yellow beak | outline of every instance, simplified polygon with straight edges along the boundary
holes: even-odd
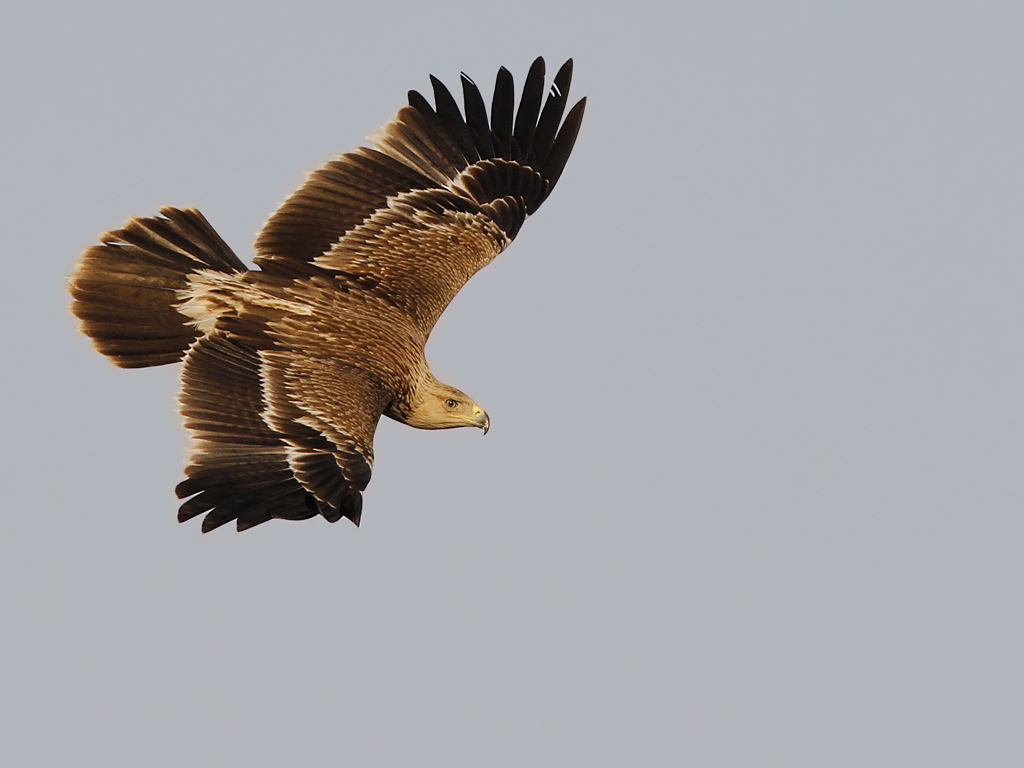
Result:
[[[478,406],[475,405],[472,420],[472,424],[482,429],[485,435],[489,429],[489,418],[486,412]]]

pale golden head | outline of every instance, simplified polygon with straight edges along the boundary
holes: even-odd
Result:
[[[445,429],[470,426],[480,428],[486,433],[489,428],[489,418],[486,412],[467,395],[455,388],[432,379],[420,393],[410,413],[403,419],[405,423],[411,426],[424,429]]]

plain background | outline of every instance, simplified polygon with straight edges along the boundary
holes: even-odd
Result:
[[[1019,2],[507,3],[346,4],[294,1],[286,3],[69,3],[8,8],[0,36],[2,112],[4,506],[0,551],[0,763],[13,766],[1014,766],[1024,764],[1024,521],[1024,308],[1023,8]],[[572,95],[590,97],[582,132],[559,187],[506,254],[472,280],[443,317],[427,349],[435,374],[472,394],[492,415],[492,431],[421,432],[384,420],[361,526],[271,523],[242,534],[174,522],[185,436],[173,408],[178,367],[122,372],[91,350],[66,310],[65,275],[99,233],[166,204],[198,206],[244,259],[265,216],[318,164],[360,143],[435,74],[454,88],[463,69],[489,93],[500,64],[522,79],[535,55],[577,63]]]

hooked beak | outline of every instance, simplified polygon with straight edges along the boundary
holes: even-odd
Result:
[[[477,406],[475,406],[472,422],[473,425],[482,429],[485,435],[489,429],[489,418],[486,412]]]

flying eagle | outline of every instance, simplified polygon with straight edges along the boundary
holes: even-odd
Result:
[[[274,518],[299,520],[321,515],[333,523],[345,516],[357,525],[373,462],[372,438],[382,414],[416,428],[490,427],[487,413],[468,396],[432,376],[423,351],[436,320],[466,281],[505,248],[554,188],[572,149],[583,117],[585,98],[565,113],[573,61],[560,68],[545,100],[545,62],[539,57],[529,69],[517,111],[512,74],[502,67],[497,75],[489,117],[479,88],[463,73],[464,116],[447,88],[432,76],[434,107],[417,91],[409,91],[409,104],[369,138],[370,148],[358,148],[325,164],[275,210],[255,242],[257,270],[249,270],[196,209],[163,208],[156,217],[134,218],[83,252],[69,280],[73,311],[95,348],[123,368],[145,367],[184,361],[178,404],[190,437],[184,480],[177,487],[180,522],[204,513],[204,533],[236,519],[239,532]]]

